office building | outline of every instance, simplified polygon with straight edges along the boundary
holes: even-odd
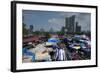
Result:
[[[76,26],[75,25],[75,15],[74,15],[70,17],[67,17],[65,20],[65,29],[67,29],[67,33],[74,33],[75,31]]]

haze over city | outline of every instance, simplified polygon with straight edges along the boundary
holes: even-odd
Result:
[[[28,29],[29,25],[33,25],[34,27],[34,31],[39,31],[40,29],[44,29],[46,31],[50,31],[48,30],[53,29],[53,31],[60,31],[63,26],[65,26],[65,18],[70,17],[73,15],[75,15],[75,22],[78,22],[78,25],[82,26],[81,27],[81,31],[90,31],[91,30],[90,26],[91,28],[91,21],[90,17],[91,19],[91,14],[89,13],[84,13],[70,12],[63,12],[49,11],[42,11],[28,10],[23,10],[23,24],[24,22],[27,26]]]

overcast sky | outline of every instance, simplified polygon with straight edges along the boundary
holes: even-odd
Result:
[[[84,31],[90,30],[91,24],[91,19],[90,21],[91,15],[90,13],[83,13],[69,12],[63,12],[49,11],[41,11],[27,10],[23,10],[23,14],[24,18],[23,21],[27,26],[28,27],[30,26],[28,25],[33,25],[34,27],[34,31],[42,29],[45,29],[45,31],[49,31],[52,27],[54,31],[58,31],[61,30],[62,26],[65,26],[65,18],[67,17],[71,17],[69,16],[75,15],[76,16],[75,21],[76,21],[80,24],[77,24],[81,26],[81,30]]]

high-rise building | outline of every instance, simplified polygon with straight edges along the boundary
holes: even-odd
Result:
[[[33,25],[30,25],[30,31],[33,31]]]
[[[29,35],[31,36],[33,33],[33,27],[34,29],[33,25],[30,25],[29,28]]]
[[[70,17],[67,17],[65,20],[65,29],[67,29],[67,32],[70,33],[74,33],[75,31],[76,26],[75,25],[75,15],[74,15]]]
[[[78,22],[76,22],[76,27],[75,31],[76,33],[80,33],[81,31],[81,26],[78,25]]]

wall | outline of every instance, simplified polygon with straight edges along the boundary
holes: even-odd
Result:
[[[10,1],[12,0],[1,0],[0,3],[0,73],[11,73],[10,70]],[[81,4],[85,5],[83,4],[90,5],[98,5],[99,9],[100,7],[100,0],[33,0],[33,1],[48,2],[60,3],[75,4]],[[99,73],[100,71],[100,67],[96,68],[90,68],[78,69],[74,69],[60,70],[45,71],[40,72],[39,70],[37,73],[53,73],[51,72],[57,73],[55,72],[62,73],[87,73],[85,72],[89,73],[93,73],[91,72],[96,73],[94,72]],[[100,33],[98,35],[98,37],[100,37]],[[99,10],[98,14],[100,12],[100,8]],[[99,17],[98,17],[98,21],[100,18],[100,17]],[[98,50],[99,51],[100,51],[99,47]],[[98,25],[100,23],[99,21]],[[100,25],[97,26],[100,27]],[[98,39],[99,41],[100,39],[100,38]],[[100,42],[100,41],[98,42],[99,44]],[[100,55],[100,54],[98,51],[99,55]],[[100,13],[99,15],[98,16],[100,16]],[[98,30],[99,31],[100,31],[100,29]],[[30,73],[32,73],[31,71]],[[100,61],[100,58],[99,59]]]

